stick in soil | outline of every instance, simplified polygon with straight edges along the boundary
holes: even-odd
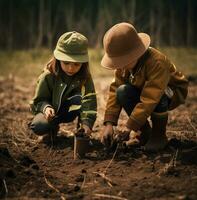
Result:
[[[197,131],[193,124],[192,123],[190,118],[188,116],[187,119],[190,125],[193,129],[195,131],[196,137],[197,135],[197,133],[196,135]]]
[[[7,185],[5,179],[3,179],[3,183],[5,188],[6,196],[8,194],[8,190]]]
[[[104,194],[94,194],[95,197],[98,197],[106,199],[106,198],[120,200],[127,200],[129,199],[117,196]]]
[[[113,187],[113,185],[116,185],[114,182],[103,173],[95,172],[93,172],[93,173],[98,175],[103,178],[110,187]]]
[[[117,152],[117,150],[119,146],[119,144],[118,144],[115,150],[111,160],[110,161],[106,167],[104,171],[105,172],[99,172],[101,173],[97,172],[92,172],[98,175],[103,178],[110,187],[113,187],[113,185],[116,185],[111,179],[106,176],[107,171],[109,167],[113,161],[115,156]]]
[[[116,147],[116,148],[112,157],[112,158],[105,169],[103,173],[106,174],[109,167],[113,161],[118,149],[119,145],[118,143]]]
[[[64,198],[65,194],[62,193],[49,182],[49,179],[48,181],[46,177],[44,173],[44,179],[47,185],[56,192],[60,194],[60,198],[63,200],[66,200],[65,196]]]
[[[158,176],[174,173],[175,172],[176,164],[176,162],[178,154],[178,148],[175,153],[169,163],[166,164],[162,170],[161,169],[158,175],[160,175]]]
[[[85,184],[86,179],[86,175],[84,175],[84,179],[82,185],[81,184],[81,189],[83,189]]]

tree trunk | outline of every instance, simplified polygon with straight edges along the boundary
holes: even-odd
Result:
[[[151,39],[154,44],[155,36],[154,34],[156,33],[154,33],[155,25],[155,20],[154,11],[155,13],[154,9],[150,9],[149,22],[149,26]]]
[[[156,27],[156,44],[157,46],[161,46],[162,42],[162,28],[164,23],[163,18],[164,20],[163,9],[163,2],[161,1],[157,1],[158,6],[157,10],[158,16],[158,25]]]
[[[9,0],[9,13],[8,28],[8,35],[7,48],[8,50],[12,50],[13,48],[13,0]]]
[[[187,0],[187,33],[186,44],[187,46],[191,46],[192,44],[193,33],[192,30],[192,5],[191,0]]]
[[[175,34],[175,20],[174,11],[175,13],[173,5],[171,5],[170,10],[170,25],[169,36],[169,40],[170,46],[174,46],[175,42],[174,40],[175,36],[174,38]]]
[[[35,10],[33,9],[31,9],[29,14],[29,18],[28,33],[28,48],[33,48],[35,45],[35,20],[34,22],[35,18]]]
[[[136,0],[132,0],[130,3],[131,9],[130,21],[134,24],[135,22],[135,18],[136,12],[135,14],[136,10]]]
[[[38,48],[42,46],[43,34],[44,17],[44,0],[39,0],[39,13],[38,28],[38,35],[36,45],[37,49]]]
[[[52,14],[51,8],[52,10],[51,4],[51,0],[48,0],[47,16],[46,19],[47,17],[47,28],[46,30],[47,34],[46,32],[47,36],[47,45],[51,50],[52,46],[52,40],[53,36],[51,22],[52,22],[52,18],[51,14]]]

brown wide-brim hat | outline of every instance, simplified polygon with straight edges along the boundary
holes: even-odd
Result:
[[[133,25],[124,22],[115,25],[107,31],[104,37],[103,42],[104,49],[105,53],[101,61],[101,65],[106,68],[111,69],[116,69],[121,68],[129,64],[131,64],[137,61],[146,51],[149,48],[151,40],[149,35],[145,33],[137,33],[137,32]]]

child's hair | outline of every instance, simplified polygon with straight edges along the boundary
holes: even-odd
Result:
[[[45,68],[50,71],[53,75],[58,76],[58,72],[59,72],[58,68],[62,69],[60,67],[60,61],[55,58],[56,57],[52,57],[48,62],[49,63],[47,63]],[[80,68],[79,72],[76,73],[79,74],[80,78],[83,80],[87,79],[90,75],[89,66],[88,62],[84,62],[86,63],[82,63],[81,70]]]

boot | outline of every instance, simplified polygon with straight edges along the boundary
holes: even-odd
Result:
[[[142,128],[141,129],[141,134],[139,138],[140,144],[140,146],[144,146],[147,142],[148,141],[152,131],[151,127],[148,121],[146,121],[146,122]]]
[[[150,137],[146,145],[145,146],[145,150],[151,152],[156,152],[160,150],[164,149],[168,142],[166,134],[166,127],[168,119],[168,113],[166,112],[162,112],[164,113],[152,113],[151,117],[152,123],[152,132]]]
[[[57,134],[59,130],[59,125],[56,127],[52,128],[50,132],[42,136],[39,136],[38,141],[39,139],[39,143],[42,143],[40,142],[47,144],[52,145],[52,147],[55,142],[57,137]]]

